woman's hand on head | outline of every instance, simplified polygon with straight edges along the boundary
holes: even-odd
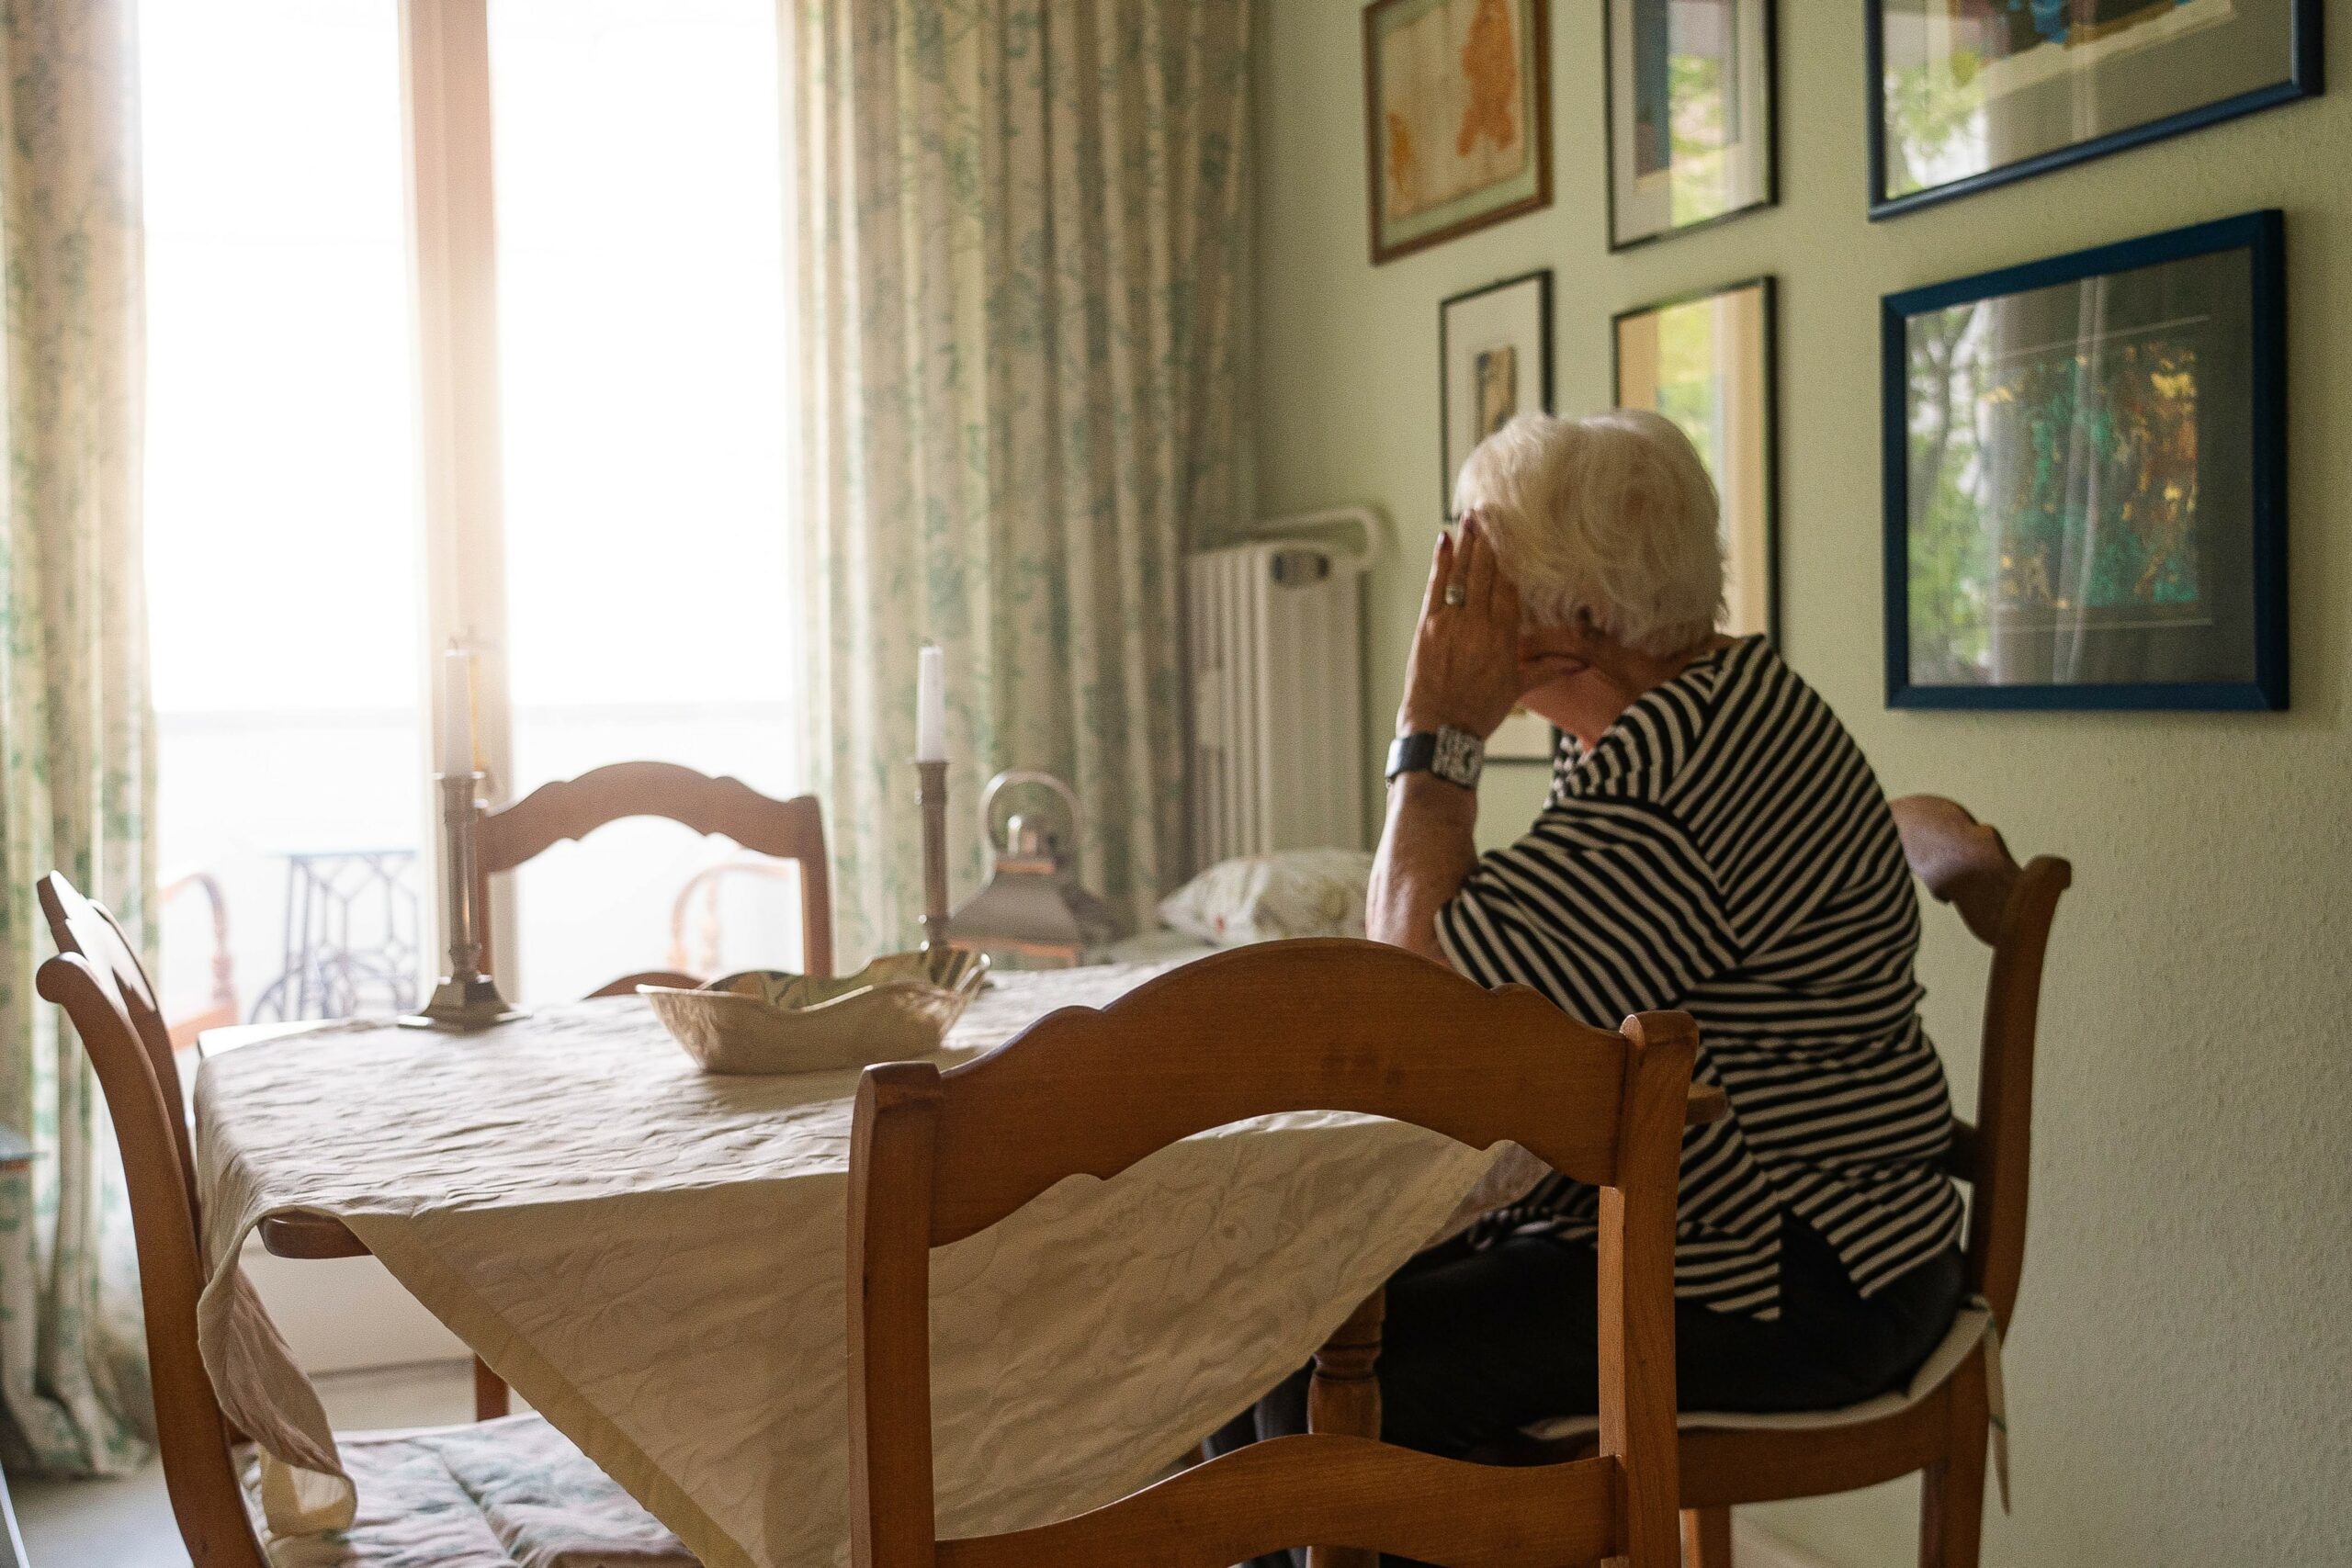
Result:
[[[1458,537],[1440,536],[1408,670],[1397,725],[1400,735],[1448,727],[1487,739],[1516,706],[1524,688],[1520,661],[1520,602],[1515,589],[1500,570],[1490,542],[1475,512],[1464,520]]]

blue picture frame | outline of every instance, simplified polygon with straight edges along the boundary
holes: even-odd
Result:
[[[2273,208],[1883,296],[1881,308],[1885,700],[1891,708],[2069,710],[2285,710],[2288,705],[2287,410],[2284,215]],[[1913,680],[1910,615],[1912,442],[1908,324],[1915,317],[1960,305],[2240,250],[2248,254],[2249,295],[2244,304],[2245,479],[2249,503],[2244,559],[2230,563],[2244,578],[2232,589],[2247,607],[2243,630],[2250,679],[2032,684],[1924,683]]]
[[[1863,0],[1868,77],[1868,196],[1870,219],[1880,220],[2284,104],[2321,95],[2324,89],[2321,0],[2290,0],[2290,61],[2286,79],[2163,118],[2036,154],[1917,191],[1888,196],[1884,0]]]

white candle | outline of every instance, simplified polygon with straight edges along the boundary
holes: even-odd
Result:
[[[915,760],[919,762],[939,762],[947,761],[944,682],[944,655],[938,646],[924,645],[919,652],[916,744]]]
[[[440,771],[447,775],[460,775],[476,772],[471,705],[471,683],[472,652],[453,646],[445,653],[441,716]]]

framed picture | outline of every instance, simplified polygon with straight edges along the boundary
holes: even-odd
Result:
[[[1445,299],[1440,308],[1442,455],[1442,517],[1452,517],[1454,484],[1463,463],[1478,442],[1521,412],[1552,412],[1552,274],[1544,268]]]
[[[1777,510],[1777,366],[1775,283],[1769,276],[1632,310],[1612,318],[1615,399],[1618,407],[1650,410],[1672,420],[1692,441],[1718,487],[1725,549],[1725,617],[1722,629],[1735,636],[1764,634],[1778,643],[1780,628]]]
[[[2321,0],[1868,0],[1867,36],[1872,85],[1871,215],[1880,218],[2321,92]]]
[[[1522,707],[1514,709],[1486,744],[1485,757],[1487,763],[1540,763],[1548,765],[1554,761],[1558,733],[1549,722]]]
[[[2287,706],[2283,220],[2270,209],[1886,297],[1883,306],[1886,671],[1889,705],[1914,707],[2274,709]]]
[[[1376,0],[1363,11],[1371,257],[1375,265],[1551,203],[1546,0]]]
[[[1603,7],[1611,249],[1619,250],[1768,206],[1775,199],[1774,0],[1607,0]]]

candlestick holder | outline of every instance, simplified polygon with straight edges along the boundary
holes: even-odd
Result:
[[[945,761],[916,762],[919,777],[918,803],[921,809],[924,890],[924,912],[921,919],[923,950],[946,943],[949,908],[946,840],[947,765]]]
[[[447,901],[449,931],[448,966],[423,1010],[397,1020],[401,1026],[469,1033],[526,1015],[507,1003],[492,976],[481,972],[481,923],[488,916],[478,903],[476,832],[479,816],[478,797],[485,774],[478,772],[439,774],[447,849]]]

